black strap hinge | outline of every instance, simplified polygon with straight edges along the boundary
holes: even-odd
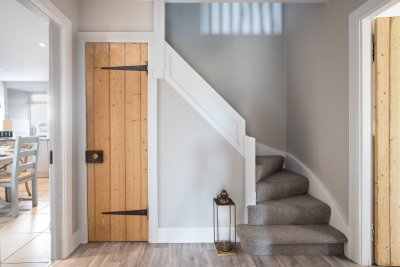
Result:
[[[142,209],[144,210],[134,210],[118,211],[102,212],[102,214],[109,215],[130,215],[143,216],[147,216],[148,214],[148,210],[146,209]]]
[[[132,71],[144,71],[148,72],[148,65],[134,65],[132,66],[117,66],[107,67],[103,67],[100,69],[107,70],[115,70]]]

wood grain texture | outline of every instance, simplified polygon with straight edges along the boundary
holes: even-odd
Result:
[[[178,267],[182,266],[199,267],[209,266],[222,267],[233,267],[237,266],[250,267],[254,266],[283,267],[294,266],[303,267],[345,267],[360,266],[353,263],[344,257],[328,256],[307,256],[303,255],[293,256],[252,256],[241,251],[239,246],[238,254],[234,256],[220,257],[216,255],[215,249],[213,244],[153,244],[138,242],[115,242],[113,243],[91,243],[80,246],[71,256],[64,260],[55,262],[53,265],[58,267],[71,266],[136,266],[145,267],[149,266]]]
[[[140,168],[141,164],[140,149],[140,98],[141,88],[140,72],[129,72],[127,75],[127,85],[126,110],[127,118],[126,131],[127,135],[126,144],[126,161],[132,163],[127,165],[126,179],[127,183],[126,188],[126,196],[133,196],[127,199],[127,209],[132,210],[141,209],[140,200],[140,187],[141,177]],[[126,217],[127,227],[127,240],[140,240],[141,224],[140,226],[141,220],[139,216],[131,216]],[[140,65],[140,44],[126,44],[126,55],[127,65]]]
[[[140,136],[140,140],[141,146],[140,150],[141,160],[141,171],[140,204],[143,209],[148,209],[148,147],[148,72],[140,72],[141,82],[141,96],[140,127],[141,131]],[[143,241],[148,241],[148,217],[140,217],[141,232],[140,230],[141,235],[140,240]],[[144,65],[148,64],[148,44],[141,44],[140,47],[140,64]]]
[[[126,210],[126,194],[125,190],[126,186],[125,175],[125,99],[125,71],[111,70],[110,73],[110,157],[111,205],[111,211],[121,211]],[[115,215],[110,215],[111,223],[111,241],[126,241],[126,223],[125,216]],[[110,43],[110,66],[125,66],[125,43]]]
[[[88,193],[89,241],[148,241],[148,218],[144,216],[102,215],[103,212],[148,209],[147,164],[147,85],[148,79],[147,72],[112,70],[100,69],[104,67],[147,64],[147,44],[119,43],[88,43],[86,47],[87,101],[88,150],[104,150],[104,162],[100,164],[88,164]]]
[[[390,40],[390,18],[378,18],[376,22],[376,84],[375,88],[376,92],[376,112],[375,117],[376,129],[375,144],[375,262],[379,265],[390,265],[390,233],[389,228],[390,214],[389,189],[390,171],[389,167],[390,157],[390,144],[389,140],[390,132],[390,102],[389,65],[389,58],[390,52],[389,48]]]
[[[87,43],[86,46],[86,90],[87,126],[87,150],[95,150],[95,145],[94,141],[95,133],[94,121],[95,111],[94,98],[95,100],[94,89],[94,43]],[[94,169],[94,165],[89,164],[87,167],[87,178],[88,210],[88,237],[91,241],[95,240],[95,192]]]
[[[94,62],[95,100],[96,111],[94,120],[95,122],[95,145],[96,149],[104,151],[104,162],[101,164],[95,164],[95,200],[96,224],[95,241],[110,241],[111,235],[110,215],[103,215],[102,212],[110,211],[110,142],[110,72],[107,70],[102,70],[100,67],[109,66],[110,62],[110,43],[95,43]]]
[[[400,17],[394,17],[390,19],[391,26],[390,24],[390,248],[391,266],[400,266]]]

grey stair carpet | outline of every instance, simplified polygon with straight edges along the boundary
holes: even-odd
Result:
[[[241,240],[241,246],[243,250],[255,255],[272,255],[271,253],[275,250],[287,249],[289,254],[300,254],[305,253],[310,254],[327,252],[330,254],[339,254],[343,253],[343,243],[347,242],[347,238],[339,231],[329,225],[265,225],[261,226],[247,225],[238,225],[237,229]],[[307,244],[309,246],[302,247]],[[328,243],[331,245],[327,247]]]
[[[329,206],[309,195],[300,195],[291,197],[272,200],[257,203],[257,205],[249,206],[248,209],[248,224],[255,225],[291,224],[295,225],[320,224],[328,224],[330,219],[331,210]]]
[[[277,172],[282,169],[284,161],[284,158],[281,156],[260,156],[256,158],[256,182],[260,181],[260,180],[269,176]]]
[[[343,234],[328,224],[330,219],[331,211],[329,206],[307,194],[309,187],[308,178],[282,168],[284,159],[279,156],[269,156],[267,157],[257,157],[256,164],[256,198],[257,204],[248,207],[248,225],[238,225],[237,232],[239,236],[242,249],[247,252],[254,255],[269,255],[322,254],[331,255],[344,253],[344,243],[348,241]]]
[[[285,169],[283,169],[259,181],[256,185],[256,201],[260,202],[268,200],[276,199],[298,195],[307,194],[309,184],[308,179],[303,176],[297,174]]]

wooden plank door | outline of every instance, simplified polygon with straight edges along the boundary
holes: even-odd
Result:
[[[146,71],[136,71],[109,69],[103,68],[112,67],[143,65],[147,65],[147,44],[131,43],[86,43],[86,80],[87,114],[87,150],[103,150],[103,163],[88,163],[87,167],[88,195],[88,217],[89,241],[148,241],[148,216],[104,214],[104,212],[119,212],[148,209],[147,138],[147,90],[148,80]]]
[[[375,22],[375,91],[375,136],[374,140],[375,158],[375,242],[375,262],[377,265],[392,266],[396,266],[400,265],[400,17],[394,17],[390,18],[378,18]]]

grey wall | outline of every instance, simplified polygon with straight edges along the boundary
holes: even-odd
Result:
[[[128,32],[132,31],[134,32],[153,31],[153,1],[121,0],[115,0],[111,1],[107,0],[80,0],[79,31],[106,32]]]
[[[348,172],[348,90],[348,15],[365,1],[359,0],[336,0],[324,5],[286,4],[284,9],[288,64],[288,133],[287,137],[288,151],[297,157],[309,167],[321,180],[331,193],[346,216],[348,216],[349,187]]]
[[[275,148],[286,150],[286,79],[284,45],[284,40],[283,36],[221,35],[201,35],[200,30],[200,4],[167,4],[166,13],[166,39],[169,44],[236,110],[246,119],[247,134],[256,137],[257,141]]]
[[[77,92],[76,88],[77,82],[77,65],[76,54],[77,34],[79,23],[79,0],[50,0],[55,5],[71,20],[72,24],[72,55],[73,76],[72,87],[73,101],[74,105],[72,109],[74,118],[72,128],[72,134],[73,132],[72,141],[73,145],[72,150],[73,155],[78,155],[78,128],[77,109],[78,111],[77,102]],[[72,203],[73,211],[72,209],[73,219],[73,232],[75,232],[79,229],[78,202],[78,198],[73,198]],[[73,192],[78,192],[78,165],[77,158],[79,158],[74,156],[75,160],[73,164],[72,177],[72,188]]]
[[[244,200],[244,161],[241,155],[223,138],[166,82],[160,80],[158,94],[158,125],[159,199],[159,226],[166,228],[207,228],[212,227],[212,200],[221,188],[226,188],[236,202],[238,210],[238,222],[243,222]]]
[[[7,89],[7,110],[8,118],[13,120],[15,119],[20,120],[18,119],[29,120],[29,95],[27,92],[16,90],[11,89]]]
[[[6,99],[5,101],[6,95],[6,91],[5,82],[1,81],[0,82],[0,130],[3,130],[3,120],[5,119],[5,115],[6,111],[5,112],[6,104]]]

